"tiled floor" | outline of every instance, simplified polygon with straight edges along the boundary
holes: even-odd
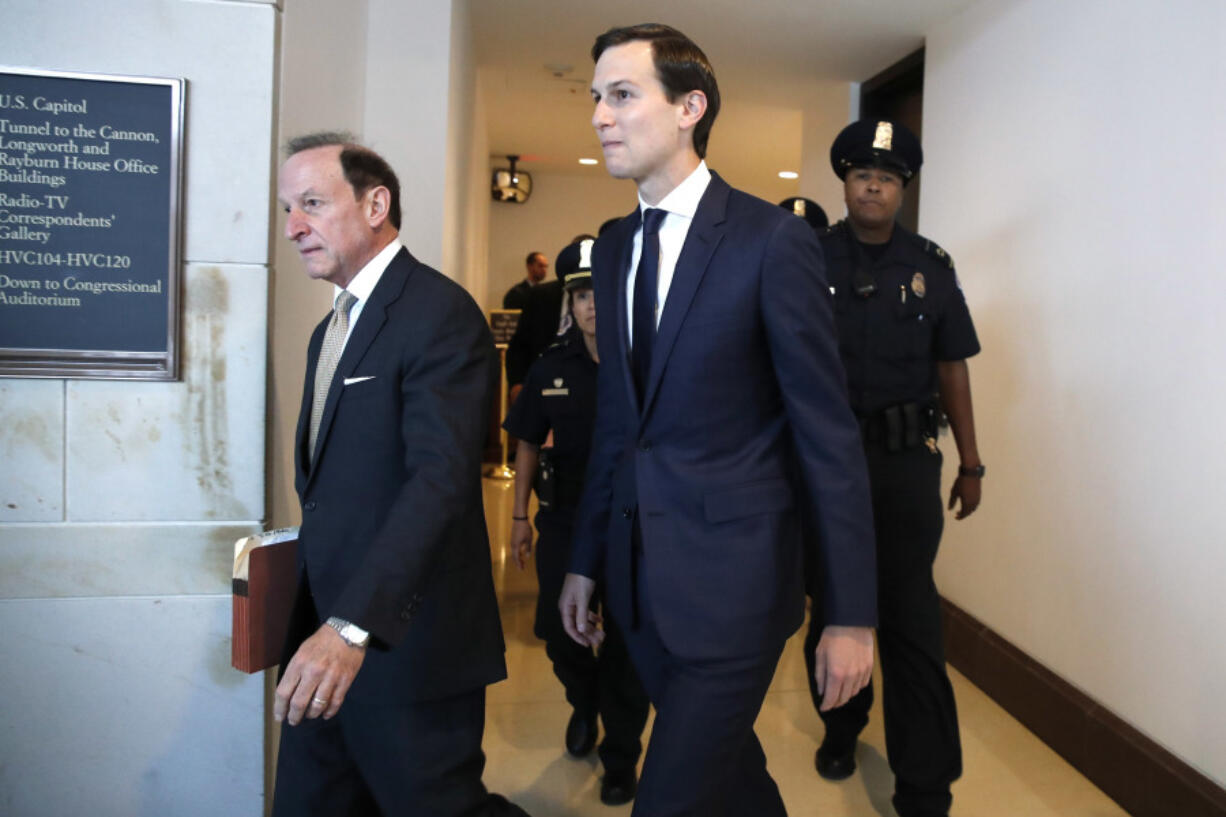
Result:
[[[541,645],[530,632],[537,588],[533,568],[520,572],[506,552],[511,504],[510,484],[485,480],[485,496],[495,574],[506,636],[509,679],[489,689],[485,739],[487,787],[510,797],[536,817],[627,815],[631,807],[607,808],[598,799],[600,767],[594,755],[584,760],[571,759],[562,748],[562,737],[570,712]],[[955,784],[952,817],[1122,817],[1126,813],[954,670],[950,670],[959,707],[964,753],[964,776]],[[886,760],[879,705],[875,708],[858,750],[859,773],[838,785],[821,780],[813,770],[813,755],[823,730],[809,700],[799,634],[786,650],[755,728],[767,753],[770,771],[778,783],[791,817],[896,817],[890,802],[892,779]]]

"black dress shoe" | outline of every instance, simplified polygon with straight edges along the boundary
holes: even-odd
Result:
[[[817,751],[815,760],[816,770],[821,777],[830,781],[839,781],[844,780],[852,776],[857,769],[854,753],[854,743],[850,750],[843,752],[834,751],[824,743]]]
[[[583,757],[589,754],[595,745],[598,731],[596,719],[576,710],[569,720],[565,735],[565,744],[567,752],[575,757]]]
[[[600,798],[602,803],[612,806],[621,805],[629,802],[634,799],[637,791],[637,780],[635,772],[632,768],[627,770],[615,772],[606,772],[601,784]]]

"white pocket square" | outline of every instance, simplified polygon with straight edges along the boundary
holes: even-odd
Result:
[[[344,378],[343,385],[347,386],[373,379],[376,376],[363,376],[361,377],[350,377]]]

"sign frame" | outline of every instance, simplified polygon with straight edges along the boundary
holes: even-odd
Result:
[[[519,309],[491,309],[489,315],[489,325],[495,340],[496,347],[505,349],[508,345],[523,312]]]
[[[165,282],[167,321],[165,348],[154,351],[142,351],[127,349],[73,349],[0,346],[0,377],[100,379],[175,381],[180,378],[181,351],[180,336],[180,306],[182,298],[182,213],[186,79],[177,78],[53,70],[0,64],[0,74],[110,83],[124,85],[152,85],[168,87],[170,94],[168,115],[169,145],[168,189],[167,268],[165,276],[158,279]]]

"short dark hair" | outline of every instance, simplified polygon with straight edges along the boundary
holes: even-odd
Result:
[[[539,256],[545,258],[544,253],[538,251],[534,251],[529,253],[526,257],[525,262],[525,266],[531,265],[536,257]],[[546,261],[548,260],[546,257]]]
[[[626,27],[614,28],[597,37],[591,53],[595,62],[606,49],[635,41],[651,42],[653,62],[659,80],[670,104],[693,89],[705,93],[708,108],[694,128],[693,137],[694,148],[700,158],[705,158],[710,131],[720,109],[720,96],[714,71],[704,52],[683,33],[669,26],[655,23],[647,23]]]
[[[344,177],[354,190],[355,198],[359,198],[372,188],[379,186],[387,187],[390,194],[389,221],[398,232],[401,225],[400,188],[398,178],[386,160],[374,151],[360,144],[351,133],[343,131],[321,131],[293,138],[286,143],[284,151],[287,158],[304,151],[322,147],[341,146],[340,161]]]

